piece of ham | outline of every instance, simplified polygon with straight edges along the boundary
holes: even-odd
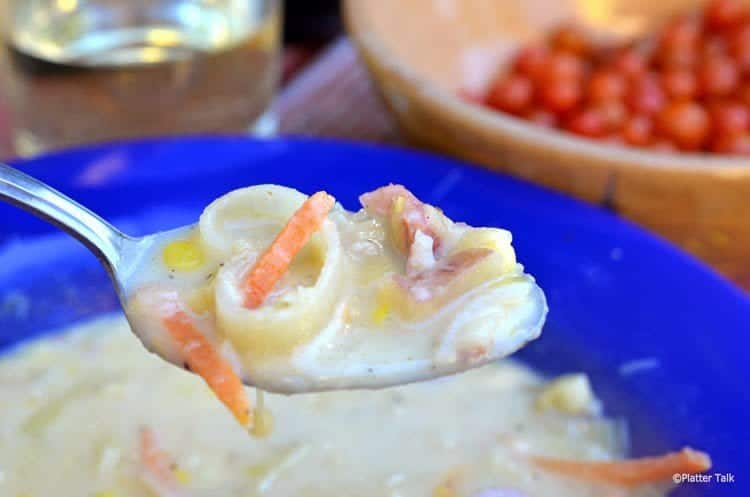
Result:
[[[433,249],[436,253],[440,246],[442,238],[438,221],[433,219],[426,205],[402,185],[391,184],[361,195],[359,199],[363,207],[372,214],[382,216],[390,216],[396,201],[399,197],[404,199],[404,207],[401,216],[401,221],[404,231],[404,238],[407,246],[401,248],[408,253],[418,230],[433,239]]]
[[[467,249],[437,260],[430,268],[404,276],[400,275],[395,276],[396,282],[403,288],[418,302],[426,302],[443,293],[448,286],[463,273],[493,253],[488,249]]]

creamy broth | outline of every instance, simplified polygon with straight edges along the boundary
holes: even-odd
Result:
[[[217,402],[199,378],[145,353],[120,316],[93,322],[36,342],[0,359],[0,494],[4,497],[154,497],[143,483],[138,465],[137,434],[145,425],[157,433],[165,450],[171,454],[176,464],[172,469],[185,491],[176,495],[197,497],[250,496],[468,497],[488,488],[503,492],[486,495],[509,497],[662,496],[653,486],[630,490],[581,482],[541,471],[527,460],[530,453],[578,459],[608,460],[624,455],[620,426],[595,414],[594,399],[587,399],[589,414],[538,409],[545,382],[527,368],[511,359],[452,377],[377,391],[344,391],[287,396],[269,395],[266,402],[274,413],[275,431],[266,438],[252,439]]]
[[[270,391],[293,393],[334,389],[383,387],[454,373],[509,355],[539,335],[548,309],[542,291],[516,260],[509,231],[498,228],[474,228],[451,220],[439,210],[419,201],[401,186],[390,185],[362,197],[366,208],[354,213],[335,205],[260,306],[253,308],[246,305],[246,276],[308,197],[297,191],[270,184],[233,191],[208,205],[197,225],[158,235],[149,252],[128,282],[128,316],[135,331],[149,348],[179,366],[186,360],[173,343],[162,317],[179,306],[248,383]]]

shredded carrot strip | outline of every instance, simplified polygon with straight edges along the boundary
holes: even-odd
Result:
[[[263,304],[275,285],[287,271],[294,257],[309,240],[312,235],[319,229],[335,202],[333,197],[324,192],[317,192],[306,200],[303,204],[293,215],[265,252],[258,258],[246,277],[244,282],[245,304],[247,308],[254,309]]]
[[[156,440],[156,436],[152,429],[145,427],[140,429],[139,448],[139,463],[147,481],[159,489],[172,490],[179,488],[179,484],[174,475],[173,468],[175,464],[170,455],[161,448]]]
[[[223,357],[219,353],[200,331],[195,326],[187,313],[181,310],[176,310],[162,319],[166,328],[181,349],[184,359],[191,371],[202,377],[219,399],[232,413],[241,425],[246,426],[251,423],[252,418],[249,400],[241,380],[235,372],[229,362]]]
[[[599,462],[567,460],[540,456],[535,456],[531,458],[534,464],[543,469],[580,479],[620,485],[629,487],[672,479],[673,474],[695,474],[707,471],[711,466],[710,457],[706,453],[689,448],[685,448],[680,451],[657,456],[618,461],[603,461]]]

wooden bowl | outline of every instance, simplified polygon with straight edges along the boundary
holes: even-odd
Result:
[[[386,104],[410,140],[418,144],[561,190],[596,204],[602,204],[680,244],[737,281],[750,285],[750,159],[715,155],[681,154],[672,155],[598,143],[540,127],[514,117],[466,103],[455,95],[458,88],[475,89],[487,84],[499,65],[520,45],[541,36],[549,29],[569,20],[606,36],[629,37],[654,27],[672,14],[699,7],[700,1],[678,0],[528,0],[521,2],[506,0],[346,0],[345,17],[350,32]]]

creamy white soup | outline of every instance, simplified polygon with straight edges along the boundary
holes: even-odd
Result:
[[[453,221],[436,208],[422,202],[402,186],[390,185],[362,195],[360,212],[347,212],[323,191],[309,197],[289,187],[262,185],[232,191],[207,206],[197,225],[158,235],[127,283],[127,313],[134,331],[152,351],[203,376],[242,423],[251,423],[246,404],[228,385],[236,389],[239,381],[224,381],[234,373],[248,384],[284,394],[337,389],[385,387],[455,373],[509,355],[540,334],[547,310],[544,294],[516,259],[510,232],[499,228],[475,228]]]
[[[602,497],[663,495],[664,485],[647,485],[634,488],[573,478],[538,467],[531,456],[540,455],[573,460],[609,461],[623,457],[625,443],[622,425],[599,415],[599,405],[584,375],[571,375],[548,383],[518,362],[508,360],[455,376],[388,389],[266,396],[266,406],[273,414],[274,430],[261,438],[249,437],[199,378],[146,353],[121,316],[99,320],[36,342],[0,359],[0,494],[4,497],[220,497],[287,496],[328,497],[340,496],[375,497]],[[152,436],[169,471],[155,480],[141,443],[144,429]]]

